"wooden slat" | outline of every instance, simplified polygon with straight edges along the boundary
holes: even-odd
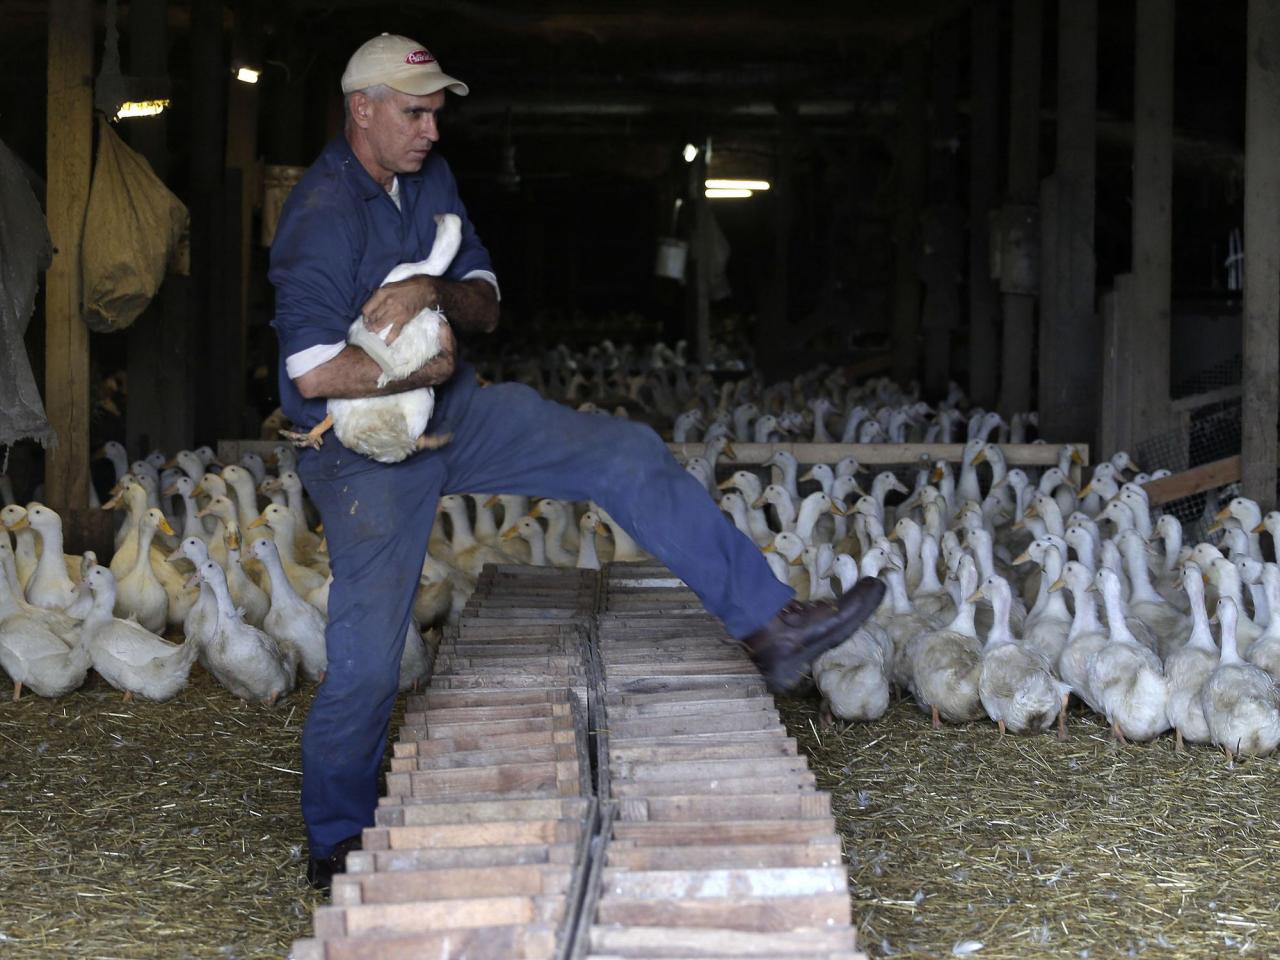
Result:
[[[1159,480],[1150,481],[1143,486],[1152,505],[1160,505],[1241,480],[1241,457],[1237,455],[1196,467]]]
[[[764,936],[745,934],[735,929],[685,929],[650,926],[638,927],[610,927],[598,926],[591,929],[591,947],[596,952],[608,952],[625,957],[710,957],[775,958],[811,956],[852,947],[852,931],[812,929]]]

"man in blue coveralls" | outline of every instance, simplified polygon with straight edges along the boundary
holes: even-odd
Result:
[[[728,522],[695,479],[680,468],[654,430],[629,420],[580,413],[542,398],[522,383],[480,387],[471,367],[459,358],[451,327],[472,335],[493,332],[499,319],[498,290],[490,259],[467,216],[447,161],[434,151],[446,90],[466,96],[468,87],[445,73],[428,50],[409,38],[384,34],[359,47],[341,78],[346,107],[345,132],[331,141],[293,189],[282,212],[271,251],[283,410],[297,427],[308,430],[326,416],[326,399],[371,396],[430,386],[438,388],[430,434],[452,434],[452,442],[387,466],[351,452],[329,433],[318,451],[302,451],[298,471],[324,522],[333,572],[327,633],[328,669],[307,718],[302,741],[302,806],[309,842],[308,880],[324,889],[374,818],[378,778],[412,604],[439,496],[448,492],[501,491],[571,500],[594,500],[688,585],[746,648],[772,691],[783,692],[796,686],[813,659],[845,638],[880,605],[884,584],[867,577],[835,604],[801,604],[773,575],[754,543]],[[379,368],[366,353],[345,343],[347,328],[356,316],[393,339],[404,324],[428,306],[445,314],[441,352],[414,375],[377,389]],[[443,278],[417,277],[380,287],[381,280],[396,264],[422,260],[434,242],[436,213],[458,213],[464,226],[460,250]]]

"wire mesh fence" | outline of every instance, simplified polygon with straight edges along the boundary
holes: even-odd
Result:
[[[1172,385],[1171,393],[1182,420],[1179,428],[1152,436],[1138,443],[1134,456],[1143,469],[1150,471],[1161,468],[1177,472],[1240,454],[1242,442],[1242,400],[1240,389],[1242,374],[1242,355],[1236,354]],[[1164,504],[1163,511],[1176,517],[1183,525],[1185,539],[1191,543],[1214,538],[1208,533],[1219,509],[1239,492],[1238,482]]]

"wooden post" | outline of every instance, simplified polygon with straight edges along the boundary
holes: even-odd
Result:
[[[129,400],[127,411],[127,447],[138,457],[157,447],[170,454],[193,444],[195,396],[192,387],[192,352],[190,348],[190,319],[186,308],[187,278],[172,274],[166,277],[155,299],[128,330]],[[162,77],[167,74],[166,0],[132,0],[129,7],[129,74],[140,77]],[[167,113],[156,117],[133,120],[123,126],[131,146],[145,157],[158,177],[168,180],[169,156],[166,139]]]
[[[1102,418],[1130,418],[1127,430],[1130,453],[1135,442],[1172,430],[1170,402],[1170,364],[1172,265],[1172,236],[1174,44],[1175,5],[1172,0],[1138,0],[1136,10],[1135,112],[1132,221],[1133,265],[1133,343],[1141,345],[1143,362],[1133,366],[1132,405],[1124,409],[1103,407]],[[1114,450],[1103,446],[1102,453],[1109,456]]]
[[[926,287],[922,323],[924,330],[924,354],[923,382],[926,397],[937,401],[946,395],[951,365],[951,338],[959,322],[960,303],[959,288],[963,271],[963,215],[957,201],[959,196],[957,162],[959,137],[957,101],[959,40],[957,24],[947,24],[935,30],[933,47],[929,165],[930,195],[925,217],[920,255],[921,277]]]
[[[996,203],[998,187],[999,141],[999,12],[996,0],[978,0],[971,13],[969,231],[969,397],[976,404],[990,408],[996,404],[998,381],[998,310],[997,291],[991,279],[989,264],[989,213]]]
[[[106,515],[89,509],[89,425],[90,403],[89,332],[82,318],[81,239],[90,183],[93,122],[92,98],[93,28],[91,0],[50,0],[48,7],[47,191],[46,216],[55,253],[46,275],[45,306],[46,330],[45,403],[49,421],[56,434],[56,444],[45,455],[45,502],[63,517],[65,539],[70,549],[102,548],[98,538],[111,528],[100,521]]]
[[[224,167],[224,100],[226,89],[221,0],[192,0],[189,61],[190,103],[190,149],[191,269],[189,307],[193,350],[201,359],[196,378],[195,441],[215,441],[223,434],[225,390],[228,379],[234,379],[238,386],[241,371],[223,369],[215,355],[227,323],[217,308],[221,292],[212,279],[219,268],[216,259],[222,252],[217,241],[220,221]]]
[[[917,376],[920,338],[921,287],[918,276],[920,217],[926,189],[928,128],[926,111],[927,49],[923,40],[914,40],[903,51],[903,90],[899,113],[897,180],[896,185],[897,204],[893,224],[895,263],[892,342],[894,379],[904,386]]]
[[[1055,258],[1045,262],[1044,276],[1055,273],[1053,310],[1041,320],[1039,401],[1040,433],[1047,441],[1092,441],[1098,422],[1101,346],[1101,326],[1095,306],[1095,259],[1094,236],[1095,208],[1097,51],[1097,0],[1073,0],[1059,5],[1058,126],[1055,178],[1057,195]]]
[[[708,168],[705,144],[689,167],[689,194],[693,209],[693,231],[690,257],[687,262],[686,279],[692,301],[692,335],[698,358],[702,362],[708,362],[710,354],[710,275],[711,237],[709,203],[705,195],[705,182]],[[692,268],[692,284],[688,283],[688,268]],[[763,318],[762,323],[767,325],[770,321]],[[760,331],[757,338],[765,333]]]
[[[1244,225],[1245,276],[1243,350],[1243,408],[1242,493],[1257,501],[1267,510],[1276,504],[1277,423],[1280,418],[1280,218],[1276,215],[1280,205],[1280,65],[1275,58],[1280,46],[1280,0],[1249,0],[1248,11]]]
[[[1039,144],[1042,26],[1042,0],[1018,0],[1011,5],[1013,19],[1010,63],[1009,104],[1008,200],[1012,204],[1028,206],[1037,204],[1039,189]],[[1034,317],[1035,294],[1024,291],[1012,292],[1002,289],[1001,299],[1003,318],[1000,408],[1005,417],[1030,410],[1032,402],[1032,370],[1035,335]]]

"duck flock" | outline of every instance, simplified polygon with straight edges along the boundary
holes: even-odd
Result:
[[[832,600],[861,576],[882,576],[890,590],[875,617],[813,664],[825,716],[866,721],[883,715],[895,694],[910,696],[939,725],[991,718],[1003,732],[1065,731],[1071,696],[1104,717],[1118,741],[1149,741],[1170,731],[1177,743],[1213,744],[1231,757],[1267,754],[1280,743],[1280,612],[1280,566],[1263,560],[1261,533],[1280,536],[1280,516],[1237,496],[1216,516],[1222,543],[1184,544],[1178,519],[1151,509],[1142,475],[1124,452],[1097,464],[1081,490],[1071,482],[1076,448],[1063,445],[1057,464],[1037,473],[1007,466],[1002,445],[1027,442],[1036,426],[1034,413],[1009,418],[968,406],[958,387],[935,406],[883,379],[852,385],[840,369],[823,367],[773,385],[728,364],[709,370],[686,363],[678,346],[638,353],[606,343],[579,355],[560,347],[539,359],[485,371],[490,378],[520,379],[587,412],[644,419],[676,442],[703,444],[685,467],[803,600]],[[255,453],[221,466],[209,448],[152,454],[131,464],[119,443],[103,449],[118,479],[105,508],[123,513],[111,560],[64,554],[59,515],[37,502],[19,507],[1,482],[0,663],[20,692],[56,698],[81,686],[91,668],[128,696],[164,700],[179,694],[197,660],[238,698],[272,705],[294,688],[299,670],[309,683],[323,680],[329,572],[323,534],[304,495],[291,445],[275,445],[271,469]],[[603,562],[648,559],[631,537],[594,504],[481,492],[442,497],[414,604],[401,673],[402,690],[427,677],[436,629],[457,619],[485,563],[597,567]],[[868,477],[858,463],[859,444],[963,442],[962,463],[925,462]],[[785,440],[850,444],[843,460],[806,465],[780,450],[764,465],[770,476],[734,464],[734,443]]]

